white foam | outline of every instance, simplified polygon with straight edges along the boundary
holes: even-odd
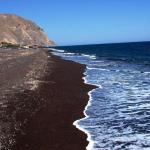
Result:
[[[147,128],[149,125],[149,123],[145,124],[138,123],[136,129],[132,124],[131,120],[136,118],[138,122],[139,121],[145,120],[148,115],[149,117],[149,110],[150,106],[149,101],[149,77],[148,79],[149,72],[144,72],[142,74],[133,67],[125,64],[122,65],[112,61],[91,60],[91,55],[78,55],[71,53],[64,53],[54,52],[58,55],[62,57],[67,60],[71,60],[82,63],[87,65],[85,73],[84,71],[84,83],[90,84],[93,83],[101,89],[103,87],[99,84],[102,84],[104,88],[102,94],[102,98],[96,93],[101,91],[99,89],[95,89],[89,92],[88,91],[89,100],[84,110],[85,117],[76,121],[72,124],[77,128],[82,131],[87,135],[87,140],[89,143],[86,149],[89,150],[101,149],[96,147],[106,147],[107,150],[112,150],[112,146],[114,150],[121,149],[124,144],[127,149],[133,150],[148,149],[143,147],[143,144],[147,146],[149,143],[150,135],[143,133],[141,134],[137,131],[144,127]],[[96,109],[97,103],[102,111],[100,113]],[[91,118],[96,116],[95,115],[100,115],[99,118]],[[142,82],[144,77],[146,84]],[[143,112],[145,109],[145,114],[138,114]],[[107,97],[103,99],[104,94]],[[109,120],[112,124],[110,127]],[[135,129],[137,133],[133,133]],[[126,128],[125,124],[129,125]],[[121,142],[120,146],[117,144]],[[146,86],[140,86],[144,84]],[[101,118],[102,115],[105,118]]]
[[[91,94],[95,89],[94,89],[92,90],[89,92],[88,91],[89,99],[89,100],[83,112],[85,116],[84,118],[74,121],[73,124],[75,127],[84,132],[87,136],[87,140],[89,143],[87,147],[86,148],[87,150],[91,150],[94,149],[94,145],[97,143],[93,141],[91,137],[91,134],[86,130],[79,125],[78,122],[83,119],[89,118],[90,117],[86,114],[86,110],[87,110],[89,106],[91,106],[92,97]],[[67,57],[65,56],[69,55],[74,55],[74,53],[64,53],[64,51],[62,51],[55,49],[50,49],[54,51],[53,54],[56,55],[63,57]],[[94,56],[88,55],[83,55],[85,54],[81,55],[87,57],[91,59],[96,59],[96,56],[92,55]],[[83,77],[84,83],[87,84],[88,84],[88,81],[86,79],[87,75],[85,71],[84,73],[85,77]],[[100,87],[98,88],[102,88],[101,85],[98,85],[94,84],[94,85]],[[62,54],[58,53],[61,52],[63,53],[63,56],[62,55]],[[85,69],[89,69],[88,67]]]
[[[93,83],[89,83],[87,79],[86,79],[88,76],[86,72],[84,72],[84,76],[86,77],[83,77],[84,83],[87,84],[93,85],[96,86],[101,89],[104,88],[99,84]],[[88,66],[86,66],[86,70],[90,70]],[[92,91],[93,91],[93,90],[92,89]],[[91,91],[90,90],[90,92],[91,92]]]
[[[82,128],[82,126],[81,126],[77,123],[81,121],[82,120],[90,118],[89,117],[86,113],[86,112],[91,105],[92,99],[93,101],[92,96],[92,92],[96,89],[91,90],[89,93],[88,91],[89,99],[89,100],[83,112],[85,117],[81,119],[77,120],[72,124],[75,126],[77,126],[75,127],[82,131],[87,135],[87,140],[89,143],[87,147],[85,148],[88,150],[94,150],[94,146],[97,142],[92,140],[91,135],[86,129]],[[89,84],[87,80],[86,79],[86,72],[84,73],[85,77],[83,77],[84,82],[85,84]],[[102,87],[101,85],[95,85],[98,86],[99,88],[103,88]]]
[[[96,57],[97,56],[93,55],[81,54],[81,56],[83,56],[87,57],[91,59],[96,59]]]
[[[50,48],[50,50],[57,52],[63,53],[65,51],[63,50],[56,49],[54,48]]]
[[[93,69],[104,71],[110,71],[110,70],[102,68],[98,68],[90,67],[87,66],[87,69],[90,70],[95,70]]]
[[[85,113],[88,107],[91,106],[91,99],[92,101],[91,92],[94,90],[91,91],[87,94],[89,95],[89,99],[88,103],[85,108],[84,112],[85,118],[80,119],[74,122],[73,125],[77,127],[75,128],[77,128],[82,131],[87,135],[87,140],[89,143],[87,147],[85,148],[88,150],[92,150],[95,144],[95,143],[91,138],[91,137],[90,133],[79,125],[78,122],[82,120],[82,119],[86,119],[90,117]]]
[[[75,53],[65,52],[65,53],[62,54],[66,55],[75,55]]]
[[[144,74],[150,74],[150,72],[146,71],[148,72],[144,72]]]

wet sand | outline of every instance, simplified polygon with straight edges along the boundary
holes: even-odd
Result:
[[[94,88],[93,86],[84,84],[82,79],[85,66],[74,62],[68,61],[63,60],[46,52],[38,52],[36,62],[31,64],[37,64],[31,69],[36,68],[40,65],[40,66],[32,75],[33,77],[27,78],[29,82],[36,74],[36,72],[40,72],[36,79],[32,80],[32,83],[38,83],[36,88],[32,88],[35,86],[23,86],[20,91],[17,89],[15,93],[10,96],[5,96],[8,102],[5,111],[7,115],[4,114],[4,118],[9,115],[10,119],[8,121],[10,125],[8,132],[12,136],[7,140],[8,142],[3,143],[6,147],[0,149],[23,150],[84,150],[88,144],[86,140],[87,136],[82,132],[77,129],[72,125],[74,121],[78,119],[83,117],[83,111],[88,100],[87,92]],[[40,61],[41,60],[47,60],[39,62],[39,57],[41,57]],[[25,69],[27,67],[24,65]],[[42,66],[42,62],[44,62]],[[12,70],[12,74],[14,73]],[[19,81],[22,82],[22,80]]]

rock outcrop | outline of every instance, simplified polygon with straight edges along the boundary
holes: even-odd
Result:
[[[44,46],[55,45],[55,43],[53,41],[49,40],[45,33],[44,33],[43,29],[42,29],[33,22],[25,19],[21,17],[15,15],[7,14],[0,14],[0,43],[9,43],[17,45],[25,46],[26,45],[33,45]]]

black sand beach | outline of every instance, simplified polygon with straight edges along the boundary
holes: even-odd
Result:
[[[16,70],[12,69],[10,73],[14,79],[12,79],[16,84],[15,77],[19,79],[18,84],[23,83],[23,80],[20,80],[25,76],[28,71],[33,69],[34,71],[28,81],[32,81],[31,85],[26,84],[19,88],[14,90],[10,89],[10,91],[16,91],[9,95],[9,91],[5,96],[7,103],[4,109],[3,119],[2,123],[7,125],[2,128],[7,128],[9,133],[4,135],[11,135],[0,142],[7,146],[0,149],[23,150],[82,150],[86,149],[87,143],[86,139],[86,135],[77,129],[72,125],[74,121],[78,119],[83,117],[83,111],[86,104],[87,104],[88,98],[87,92],[94,88],[93,86],[84,84],[83,79],[82,79],[85,66],[74,62],[68,61],[63,60],[58,57],[54,56],[50,54],[44,50],[38,50],[36,53],[33,49],[33,54],[27,57],[22,57],[14,58],[13,63],[19,58],[23,64]],[[15,68],[18,63],[14,63],[14,68]],[[16,72],[20,72],[16,77]],[[27,60],[31,58],[31,62]],[[25,65],[29,62],[30,65]],[[6,117],[8,119],[5,121]]]

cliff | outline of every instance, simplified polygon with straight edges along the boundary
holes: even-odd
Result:
[[[24,45],[37,45],[42,46],[55,45],[55,43],[53,41],[49,40],[45,33],[44,33],[43,29],[42,29],[33,22],[25,19],[21,17],[15,15],[7,14],[0,14],[0,43],[8,43],[15,44],[23,46]]]

